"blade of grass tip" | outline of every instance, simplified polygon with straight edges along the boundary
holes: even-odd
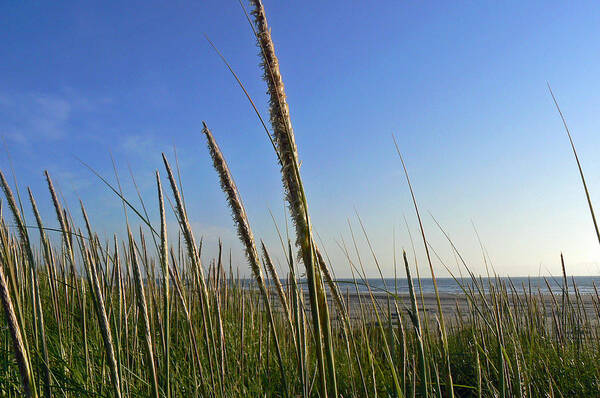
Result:
[[[117,182],[117,186],[119,193],[119,197],[124,197],[123,194],[122,186],[121,185],[116,163],[112,153],[111,154],[109,150],[109,154],[111,159],[114,175]],[[129,225],[128,217],[127,212],[127,207],[123,200],[122,202],[124,219],[127,225]]]
[[[268,210],[270,215],[277,234],[280,241],[283,252],[286,258],[286,262],[289,264],[290,262],[288,256],[288,251],[283,239],[281,232],[273,214],[269,208]]]
[[[570,143],[577,165],[584,189],[587,201],[597,237],[600,244],[600,231],[596,219],[588,188],[576,149],[569,129],[564,116],[560,108],[553,92],[548,82],[548,88],[551,95],[554,103],[560,116],[569,139]]]
[[[94,169],[89,165],[80,159],[76,157],[77,160],[93,174],[99,179],[115,194],[123,201],[125,205],[131,209],[148,227],[154,235],[158,236],[158,233],[151,224],[149,220],[141,214],[141,213],[136,207],[132,205],[130,201],[128,200],[101,175]]]
[[[235,79],[249,101],[252,107],[267,135],[277,155],[278,155],[278,151],[272,136],[267,127],[264,121],[253,100],[247,91],[245,87],[227,60],[222,54],[211,40],[205,34],[205,38],[221,59]],[[242,8],[245,10],[242,4]]]
[[[150,218],[147,211],[144,201],[139,188],[132,170],[130,165],[128,162],[128,168],[132,182],[136,191],[141,207],[146,219],[149,220]],[[151,234],[153,241],[157,251],[160,251],[156,238],[158,237],[154,234]]]
[[[419,264],[417,258],[416,249],[411,231],[407,220],[405,215],[403,215],[403,220],[410,240],[411,246],[415,267],[417,279],[417,283],[419,292],[419,297],[421,300],[421,305],[423,313],[424,335],[429,336],[429,322],[427,314],[427,307],[425,302],[423,290],[422,283],[420,275]]]
[[[434,216],[430,212],[430,215],[438,228],[442,233],[452,248],[469,274],[481,298],[482,298],[481,305],[477,305],[474,298],[457,278],[447,265],[442,261],[441,257],[437,254],[432,246],[427,241],[427,244],[436,257],[459,286],[467,298],[473,302],[475,310],[480,314],[487,325],[491,327],[491,324],[489,324],[488,319],[483,316],[481,306],[484,306],[489,312],[493,311],[490,306],[484,295],[484,290],[480,283],[476,283],[476,278],[474,274],[468,266],[462,255],[450,237]]]
[[[249,224],[244,206],[236,186],[225,159],[212,134],[204,122],[203,124],[203,132],[207,139],[210,155],[213,161],[213,165],[219,176],[221,188],[226,195],[228,204],[232,212],[232,216],[237,228],[238,235],[244,246],[251,270],[258,284],[264,300],[270,323],[277,352],[280,369],[285,390],[287,391],[287,384],[284,365],[278,338],[278,334],[273,316],[271,305],[264,280],[261,266],[252,231]]]
[[[173,153],[175,161],[175,165],[177,174],[177,180],[179,187],[179,189],[184,208],[184,211],[187,213],[186,203],[185,198],[182,181],[181,172],[179,164],[179,161],[176,148],[177,147],[173,146]]]
[[[78,276],[75,269],[75,262],[73,250],[71,237],[69,236],[67,223],[65,219],[63,211],[59,201],[50,175],[46,169],[44,172],[52,199],[56,213],[62,233],[64,243],[66,247],[70,268],[71,266],[71,271],[74,276]]]
[[[447,338],[443,312],[437,283],[428,247],[424,229],[414,191],[411,184],[409,175],[404,161],[398,146],[395,136],[392,135],[393,140],[398,156],[399,156],[411,195],[412,200],[417,217],[425,249],[426,255],[432,278],[438,309],[440,320],[440,324],[442,332],[443,347],[445,352],[444,354],[446,362],[446,375],[449,397],[454,397],[452,377],[450,368]]]
[[[471,220],[472,225],[477,239],[481,250],[484,263],[486,269],[486,273],[489,279],[490,273],[487,258],[486,251],[479,234],[474,222]]]
[[[18,187],[16,173],[15,174],[12,158],[9,151],[5,140],[3,136],[2,141],[10,167],[12,177],[15,188],[17,200],[18,201],[20,210],[22,214],[24,214],[23,205],[21,199],[20,193]]]

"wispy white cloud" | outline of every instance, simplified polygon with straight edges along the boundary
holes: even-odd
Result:
[[[70,195],[78,195],[81,191],[89,188],[94,185],[95,181],[85,174],[84,170],[79,171],[75,172],[71,170],[62,169],[58,169],[54,174],[53,179],[55,179],[60,186],[63,194]]]
[[[30,139],[56,140],[64,137],[67,133],[68,124],[73,110],[72,102],[59,96],[42,94],[16,94],[10,95],[3,92],[0,96],[0,134],[7,139],[19,144],[26,144]]]
[[[30,125],[33,131],[49,139],[57,139],[66,136],[66,126],[69,120],[72,111],[72,107],[71,103],[64,99],[52,96],[42,96],[38,95],[32,97],[33,103],[29,104],[31,113],[29,121]]]
[[[22,145],[27,145],[28,141],[27,137],[22,133],[18,131],[10,130],[4,130],[0,127],[0,137],[14,143]]]
[[[167,145],[159,142],[156,136],[151,134],[132,134],[121,136],[119,144],[119,149],[126,154],[145,157],[149,154],[154,154],[163,152],[169,149]]]
[[[14,93],[0,92],[0,136],[17,144],[30,144],[34,142],[55,141],[66,138],[70,133],[72,121],[79,115],[95,111],[104,104],[111,103],[109,98],[91,99],[68,90],[64,90],[60,93],[38,93],[34,92],[22,93]]]

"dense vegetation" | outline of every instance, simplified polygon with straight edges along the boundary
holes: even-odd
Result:
[[[209,264],[201,264],[201,246],[192,232],[178,181],[164,155],[165,181],[156,173],[157,199],[161,220],[149,220],[144,209],[136,209],[116,188],[110,187],[144,228],[129,232],[124,240],[103,241],[93,230],[93,220],[80,205],[86,225],[76,226],[68,209],[62,207],[48,172],[46,178],[56,212],[59,230],[46,229],[30,190],[26,201],[0,176],[6,205],[0,219],[0,296],[5,316],[0,321],[0,396],[219,396],[385,396],[403,397],[420,396],[492,396],[565,397],[598,395],[600,376],[599,327],[600,295],[582,295],[564,274],[562,294],[546,294],[499,279],[483,280],[471,275],[471,281],[462,285],[468,305],[456,314],[444,316],[440,295],[436,292],[436,306],[426,309],[419,277],[410,276],[417,266],[404,253],[397,266],[405,272],[410,285],[407,292],[399,292],[390,285],[385,296],[371,292],[359,254],[344,246],[354,276],[355,302],[344,296],[329,272],[329,266],[313,238],[307,200],[300,175],[299,161],[282,79],[262,4],[254,0],[252,16],[269,95],[271,131],[263,124],[279,160],[285,197],[295,230],[296,241],[280,241],[287,255],[287,278],[280,280],[266,246],[255,241],[239,194],[221,151],[207,125],[202,129],[254,277],[251,284],[234,274],[234,266],[221,254]],[[171,209],[179,222],[179,231],[166,231],[165,212]],[[419,226],[431,277],[435,278],[425,231]],[[23,206],[32,207],[37,228],[24,221]],[[358,284],[367,285],[369,294],[358,295]],[[417,217],[420,212],[413,194]],[[456,250],[464,268],[469,269]]]

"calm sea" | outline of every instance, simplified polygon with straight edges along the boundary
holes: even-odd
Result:
[[[562,276],[555,276],[551,277],[523,277],[499,278],[500,281],[505,282],[509,287],[511,281],[517,291],[530,290],[537,293],[538,289],[543,293],[548,293],[550,288],[554,293],[558,293],[562,292],[563,286],[563,281]],[[387,290],[393,292],[397,289],[399,294],[408,293],[408,286],[407,279],[398,278],[398,279],[389,278],[384,280],[375,278],[367,280],[373,292],[383,292]],[[600,276],[577,276],[568,278],[567,284],[570,292],[574,292],[574,283],[581,294],[594,293],[594,284],[600,292]],[[473,283],[470,278],[459,278],[458,281],[452,278],[436,278],[438,287],[440,293],[461,294],[463,291],[459,283],[465,286],[469,285]],[[347,288],[351,294],[356,291],[356,289],[353,281],[349,279],[337,279],[338,285],[341,291],[345,293]],[[423,293],[435,293],[432,278],[421,278],[421,285]],[[365,283],[361,281],[357,281],[359,292],[363,293],[369,292]],[[482,278],[484,288],[488,290],[489,282],[496,283],[495,279]],[[414,279],[415,288],[418,292],[418,282]],[[304,282],[302,287],[307,288]]]

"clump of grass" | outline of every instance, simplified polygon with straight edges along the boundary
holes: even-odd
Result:
[[[29,351],[27,341],[21,332],[17,322],[10,294],[6,288],[6,281],[4,275],[0,274],[0,284],[4,285],[1,292],[3,304],[11,333],[15,353],[18,361],[25,392],[29,396],[37,396],[37,391],[32,382],[34,376],[28,352]],[[19,232],[19,236],[25,250],[28,263],[27,269],[35,276],[33,256],[28,234],[20,212],[11,189],[3,173],[0,170],[0,184],[7,200]],[[43,319],[41,315],[39,305],[33,309],[34,314],[34,318]],[[33,278],[33,287],[32,302],[35,302],[36,283],[37,279]],[[23,310],[19,302],[19,314],[23,323]],[[46,391],[48,391],[48,372],[46,367]],[[45,334],[42,322],[42,337],[45,345]],[[8,253],[5,253],[5,262],[7,263],[12,260],[6,257]],[[37,321],[34,325],[36,329],[38,325]],[[47,351],[45,357],[47,360]]]
[[[91,291],[96,314],[99,324],[104,346],[108,360],[108,365],[115,396],[121,397],[122,393],[119,367],[117,363],[115,347],[110,324],[105,304],[105,299],[98,275],[97,265],[91,253],[81,240],[83,255],[83,263],[85,267],[89,286]],[[90,225],[83,204],[81,204],[81,210],[87,225]]]
[[[226,275],[220,255],[206,275],[206,294],[211,305],[204,306],[198,274],[186,245],[175,245],[167,249],[162,237],[153,250],[142,233],[115,244],[101,244],[82,205],[87,238],[74,225],[67,227],[78,246],[71,261],[65,241],[42,239],[44,256],[32,249],[36,278],[28,269],[27,250],[17,228],[11,232],[0,216],[0,294],[5,315],[0,322],[1,346],[0,390],[8,396],[35,395],[44,389],[45,362],[51,374],[50,390],[53,395],[70,396],[237,396],[315,396],[319,393],[317,348],[310,337],[315,332],[296,271],[291,243],[286,249],[290,272],[289,284],[274,285],[272,293],[262,272],[262,289],[254,276],[252,284],[231,272]],[[352,282],[358,289],[353,298],[344,298],[338,284],[330,274],[322,255],[316,254],[334,303],[332,311],[340,321],[332,323],[332,348],[337,359],[335,368],[340,396],[446,396],[450,395],[449,385],[442,380],[449,360],[455,396],[595,396],[600,378],[600,354],[597,343],[599,337],[600,297],[597,293],[581,293],[565,273],[569,265],[564,264],[564,300],[493,276],[485,281],[472,274],[470,279],[457,279],[464,292],[453,314],[446,314],[446,343],[434,315],[423,317],[424,299],[436,300],[435,295],[416,295],[407,256],[402,256],[409,283],[408,291],[376,293],[371,280],[366,279],[359,251],[353,256],[342,246],[352,270],[361,270]],[[45,316],[48,360],[37,364],[32,358],[44,358],[43,344],[24,344],[25,337],[33,338],[39,327],[39,316]],[[72,265],[84,269],[84,279],[80,279],[81,302],[73,300],[75,289]],[[169,301],[169,323],[166,319],[164,277],[173,285],[176,300]],[[167,275],[155,276],[152,263],[163,264],[168,253]],[[272,301],[284,298],[290,308],[271,306]],[[43,227],[40,213],[35,210],[41,232],[54,232]],[[236,189],[228,195],[239,200],[235,206],[242,206]],[[168,378],[164,375],[167,357],[170,362]],[[39,285],[38,294],[32,294],[36,279]],[[371,293],[361,293],[358,288],[361,284]],[[169,344],[161,343],[169,333]],[[260,265],[256,248],[254,261]],[[241,221],[249,229],[247,217]],[[396,315],[388,308],[398,308]],[[556,282],[547,280],[549,288]],[[227,182],[226,191],[234,186]]]
[[[33,397],[37,396],[30,359],[30,357],[24,343],[23,336],[15,311],[13,301],[9,289],[7,280],[2,266],[0,266],[0,297],[4,310],[6,321],[11,337],[13,346],[13,350],[19,369],[22,381],[23,389],[24,394],[29,397]],[[4,254],[10,254],[5,251]]]
[[[133,239],[130,229],[128,231],[131,259],[135,283],[136,299],[140,315],[145,342],[145,348],[147,356],[147,364],[151,378],[152,395],[158,398],[159,396],[158,378],[157,374],[153,349],[152,335],[150,329],[150,323],[148,313],[148,307],[144,290],[144,285]],[[169,294],[165,291],[164,295]]]

